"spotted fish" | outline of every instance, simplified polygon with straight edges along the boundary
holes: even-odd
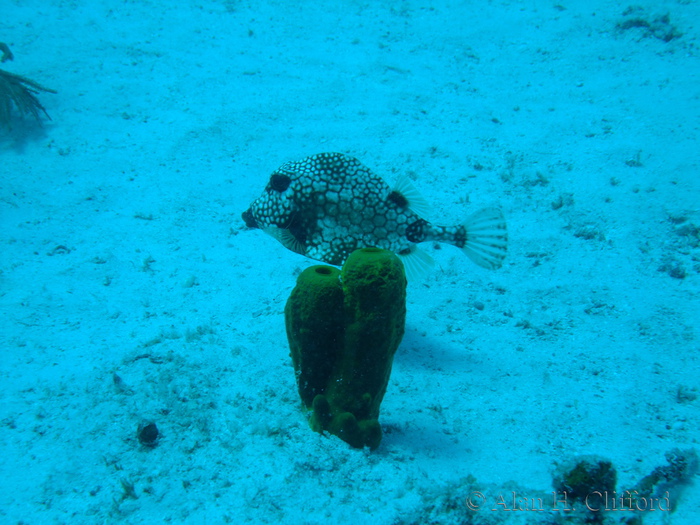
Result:
[[[433,266],[432,258],[417,247],[418,243],[430,241],[445,242],[458,247],[477,265],[490,269],[500,268],[506,254],[507,238],[506,225],[501,210],[487,207],[468,218],[464,224],[455,226],[438,226],[422,218],[430,209],[406,177],[402,177],[393,188],[354,158],[340,153],[320,153],[300,160],[286,163],[272,173],[263,194],[241,215],[247,227],[261,229],[292,251],[329,264],[341,266],[353,250],[370,246],[391,250],[402,258],[409,278],[424,274]]]

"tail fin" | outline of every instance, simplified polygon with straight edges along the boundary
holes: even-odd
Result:
[[[462,250],[475,264],[488,269],[496,269],[501,267],[507,251],[507,232],[505,220],[500,209],[496,208],[485,208],[472,215],[464,225],[466,232],[466,239]]]

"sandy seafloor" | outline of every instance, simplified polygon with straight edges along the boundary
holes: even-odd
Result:
[[[632,486],[664,462],[666,452],[698,448],[700,409],[700,3],[696,1],[433,1],[324,2],[3,0],[0,35],[16,58],[0,66],[59,91],[37,95],[53,120],[38,123],[15,112],[11,130],[0,130],[0,347],[0,522],[4,524],[181,523],[555,523],[556,513],[489,511],[498,494],[530,497],[551,491],[555,466],[582,454],[596,454],[614,462],[620,488]],[[262,191],[271,172],[284,162],[326,150],[352,154],[390,182],[407,173],[434,207],[434,221],[454,225],[482,206],[501,206],[509,221],[509,256],[500,271],[481,270],[454,247],[425,245],[438,266],[424,281],[409,283],[406,335],[397,353],[381,416],[385,436],[378,451],[359,450],[309,429],[299,404],[285,333],[283,308],[299,272],[314,262],[285,249],[268,235],[245,229],[239,215]],[[700,490],[692,482],[675,497],[675,512],[646,512],[645,523],[700,524]],[[135,433],[143,421],[155,421],[162,434],[155,449],[140,446]],[[464,502],[470,486],[482,489],[489,508],[469,513]],[[651,27],[619,27],[638,18]]]

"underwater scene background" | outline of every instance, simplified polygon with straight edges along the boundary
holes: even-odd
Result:
[[[547,523],[700,523],[697,459],[700,412],[700,3],[693,1],[332,1],[308,2],[213,0],[161,1],[4,0],[0,28],[3,50],[0,135],[0,522],[9,524],[266,523],[478,524]],[[500,270],[480,269],[453,245],[429,243],[420,246],[437,262],[432,273],[406,287],[405,334],[396,352],[379,419],[384,438],[375,450],[353,448],[335,436],[312,431],[302,408],[285,331],[284,307],[301,271],[315,263],[244,224],[240,214],[259,196],[271,173],[284,163],[328,150],[352,155],[390,183],[407,176],[431,205],[438,224],[459,224],[478,208],[500,207],[508,223],[508,254]]]

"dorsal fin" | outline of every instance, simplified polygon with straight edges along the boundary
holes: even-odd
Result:
[[[425,219],[429,218],[432,213],[432,208],[416,188],[406,174],[401,174],[394,185],[393,191],[398,193],[406,199],[408,208],[420,217]]]
[[[304,255],[306,251],[304,244],[299,241],[288,229],[281,228],[277,226],[269,226],[269,227],[262,229],[262,231],[274,238],[291,251]]]

